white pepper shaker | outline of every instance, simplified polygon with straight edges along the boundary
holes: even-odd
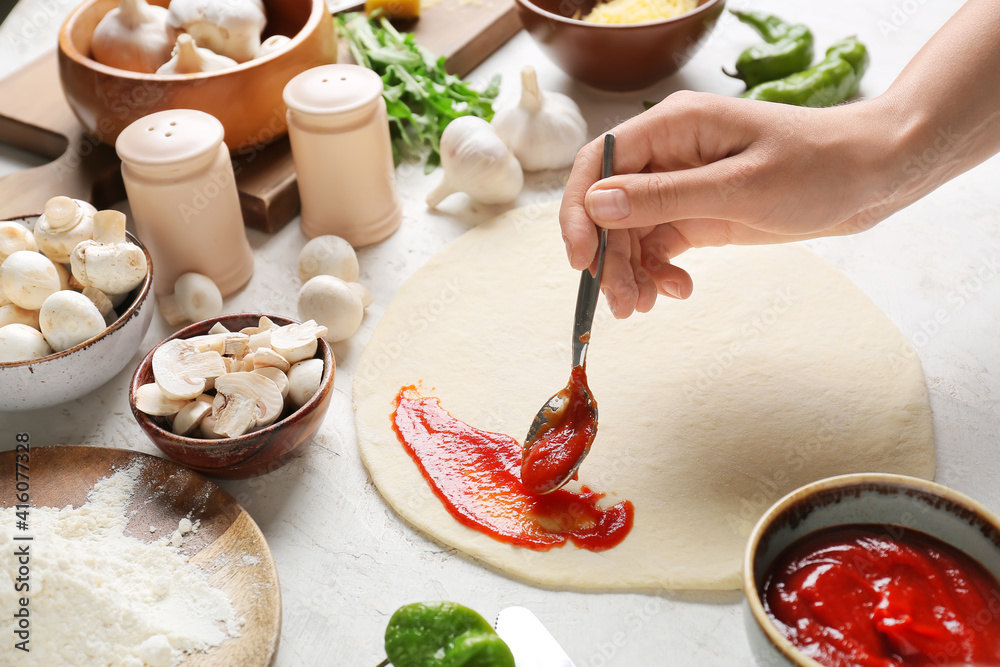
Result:
[[[154,290],[157,295],[170,294],[178,277],[191,271],[205,275],[214,281],[223,295],[231,294],[244,285],[253,274],[253,253],[246,236],[233,170],[222,124],[211,115],[197,110],[175,109],[150,114],[129,125],[118,137],[115,148],[122,161],[122,174],[138,235],[149,250],[154,264]]]
[[[309,237],[331,234],[344,238],[354,246],[364,246],[384,239],[399,227],[402,211],[395,189],[395,175],[381,78],[371,70],[355,65],[336,64],[316,67],[294,77],[284,88],[289,134],[301,201],[301,229]]]

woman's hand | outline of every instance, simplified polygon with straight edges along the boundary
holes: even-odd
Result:
[[[881,126],[886,115],[875,100],[831,109],[810,109],[683,91],[616,128],[615,176],[600,181],[603,137],[581,149],[569,178],[559,217],[571,265],[580,270],[593,265],[598,244],[597,225],[609,230],[602,289],[616,318],[651,309],[658,293],[684,299],[692,293],[691,277],[670,261],[690,247],[774,243],[855,232],[869,228],[895,210],[886,173],[896,153],[896,131]]]

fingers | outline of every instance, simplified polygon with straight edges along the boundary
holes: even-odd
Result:
[[[657,287],[649,273],[642,265],[642,252],[639,232],[632,230],[630,234],[631,244],[630,261],[638,290],[638,295],[635,310],[642,313],[649,312],[655,304],[657,293]]]
[[[588,189],[584,202],[585,213],[598,225],[611,229],[646,227],[688,218],[712,218],[742,222],[747,216],[745,184],[749,179],[740,173],[738,158],[730,158],[708,165],[679,171],[617,175],[597,182]]]
[[[603,140],[595,140],[581,149],[576,158],[563,195],[559,216],[560,225],[570,264],[575,269],[582,270],[590,266],[596,256],[598,245],[598,233],[596,227],[584,208],[584,198],[589,187],[600,179]]]
[[[633,270],[631,259],[631,239],[627,230],[609,230],[605,256],[601,284],[605,298],[614,316],[620,319],[627,317],[635,310],[639,297],[639,289]]]

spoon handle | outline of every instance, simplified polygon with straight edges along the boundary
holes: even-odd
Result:
[[[577,300],[572,342],[574,367],[584,365],[594,316],[599,293],[607,240],[607,230],[601,227],[596,274],[592,275],[588,268],[582,271]],[[615,142],[615,136],[609,132],[605,137],[603,159],[602,178],[610,177],[613,173],[613,158]]]

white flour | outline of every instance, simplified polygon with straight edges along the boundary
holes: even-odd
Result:
[[[227,596],[209,584],[205,574],[187,562],[168,538],[151,545],[124,534],[128,519],[127,510],[140,469],[134,465],[98,482],[89,493],[87,502],[79,508],[31,508],[30,513],[31,554],[30,567],[30,654],[14,649],[12,613],[23,593],[15,593],[16,561],[14,537],[16,517],[14,507],[0,510],[0,664],[81,667],[168,667],[180,664],[188,652],[203,651],[239,634],[240,623]],[[194,528],[189,520],[183,519],[175,537]]]

